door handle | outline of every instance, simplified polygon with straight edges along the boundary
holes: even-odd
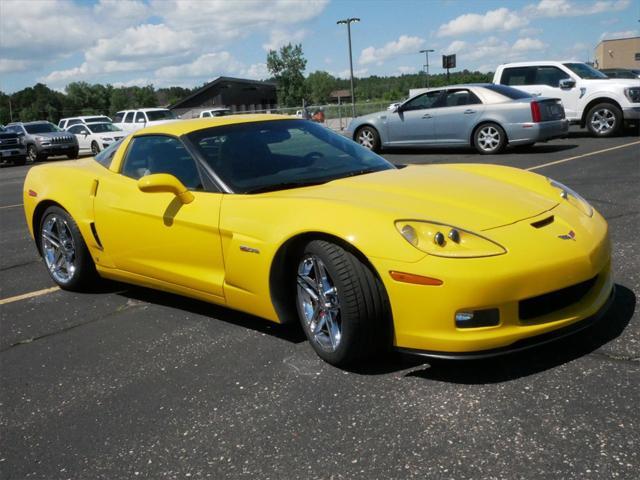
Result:
[[[532,96],[540,96],[543,94],[540,92],[536,92],[538,93],[532,93]]]
[[[428,119],[432,118],[432,115],[427,113],[428,114],[424,114],[422,117],[422,119]]]
[[[471,114],[476,113],[476,111],[471,109],[468,109],[464,111],[464,114]]]

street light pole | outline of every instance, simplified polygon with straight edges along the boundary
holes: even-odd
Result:
[[[426,59],[426,65],[425,63],[426,71],[426,87],[429,88],[429,64],[428,55],[430,52],[434,52],[434,50],[432,49],[423,49],[425,50],[420,50],[419,54],[420,53],[425,53]]]
[[[352,111],[352,117],[355,118],[356,116],[355,104],[354,83],[353,73],[352,54],[350,24],[355,22],[359,22],[361,20],[359,18],[352,17],[337,21],[337,24],[346,24],[348,32],[349,57],[350,67],[350,83],[351,89]]]

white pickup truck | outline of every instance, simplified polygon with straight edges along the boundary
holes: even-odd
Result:
[[[125,132],[133,132],[148,126],[157,125],[179,120],[174,113],[165,108],[142,108],[144,109],[127,110],[116,112],[112,123]]]
[[[587,64],[573,61],[541,61],[512,63],[498,66],[492,83],[508,85],[527,92],[535,96],[558,98],[562,101],[567,119],[584,127],[586,126],[593,135],[603,137],[614,135],[622,128],[624,123],[630,121],[640,122],[640,79],[626,79],[610,78]]]

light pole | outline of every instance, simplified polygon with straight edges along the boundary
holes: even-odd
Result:
[[[349,55],[350,67],[350,83],[351,89],[352,111],[352,117],[356,118],[355,103],[354,85],[353,76],[352,51],[351,42],[350,24],[361,20],[358,18],[348,18],[341,20],[337,21],[337,24],[346,24],[348,32]]]
[[[426,71],[426,87],[429,88],[429,64],[428,55],[430,52],[434,52],[434,50],[432,49],[423,49],[425,50],[420,50],[419,54],[420,53],[425,53],[426,59],[426,65],[425,63]]]

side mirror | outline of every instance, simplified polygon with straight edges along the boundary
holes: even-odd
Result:
[[[575,87],[576,83],[572,78],[564,78],[559,81],[559,87],[562,89],[570,89],[574,87]]]
[[[150,193],[164,192],[165,193],[172,193],[178,197],[182,203],[187,204],[192,202],[195,198],[193,194],[182,184],[179,179],[172,175],[164,173],[160,173],[158,174],[147,175],[140,178],[137,183],[139,190]]]

